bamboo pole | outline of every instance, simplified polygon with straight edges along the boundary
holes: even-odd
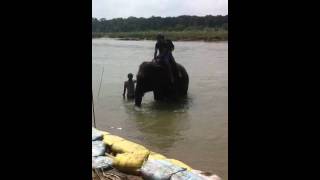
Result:
[[[93,90],[92,93],[92,104],[93,110],[94,124],[95,129],[96,127],[95,113],[94,103],[93,96]]]
[[[104,66],[103,65],[103,70],[101,76],[99,88],[98,92],[98,96],[99,98],[101,86],[103,77],[104,70]]]

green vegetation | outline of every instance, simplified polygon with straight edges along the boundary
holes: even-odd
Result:
[[[219,41],[228,40],[228,15],[224,16],[213,16],[209,15],[204,17],[192,16],[166,17],[164,18],[160,17],[142,18],[130,17],[125,19],[121,18],[113,19],[109,20],[92,18],[92,37],[94,38],[105,37],[136,40],[144,39],[153,40],[160,31],[169,38],[174,41],[181,40],[190,40]]]
[[[192,30],[187,31],[167,31],[162,33],[168,38],[174,41],[182,41],[180,40],[187,41],[201,40],[206,41],[221,41],[228,40],[228,31],[224,30]],[[94,38],[102,37],[119,38],[123,40],[140,40],[144,39],[149,40],[155,40],[156,36],[159,32],[157,31],[147,31],[143,32],[121,32],[99,33],[94,33],[93,36]]]

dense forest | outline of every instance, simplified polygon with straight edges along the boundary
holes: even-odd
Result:
[[[219,15],[217,16],[213,16],[209,15],[200,17],[198,16],[189,16],[183,15],[185,16],[171,17],[155,17],[153,16],[149,18],[135,18],[137,17],[121,18],[111,19],[111,20],[92,18],[92,32],[95,33],[125,32],[153,31],[179,31],[202,30],[210,29],[221,30],[228,30],[228,15],[224,16]]]

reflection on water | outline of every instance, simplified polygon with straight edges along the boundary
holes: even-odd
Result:
[[[123,100],[122,94],[123,90],[123,84],[127,79],[127,74],[130,72],[136,75],[139,65],[144,61],[148,61],[152,58],[154,51],[154,41],[121,41],[110,39],[94,39],[92,42],[92,87],[94,95],[96,122],[98,128],[120,136],[132,141],[143,145],[153,151],[161,153],[168,157],[181,160],[192,167],[198,169],[215,173],[219,175],[225,180],[227,180],[228,164],[228,71],[228,43],[184,42],[175,42],[175,50],[173,54],[177,62],[181,63],[186,69],[189,75],[189,87],[188,98],[178,103],[160,102],[155,102],[152,93],[146,93],[143,99],[141,108],[136,108],[133,101]],[[102,79],[100,95],[98,94],[103,68],[104,72]]]

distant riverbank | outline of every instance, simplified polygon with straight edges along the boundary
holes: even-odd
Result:
[[[190,30],[188,31],[171,31],[163,32],[164,35],[168,38],[174,41],[223,41],[227,41],[228,39],[228,31],[226,30]],[[119,32],[101,33],[97,33],[93,32],[92,34],[92,38],[100,38],[105,37],[114,38],[118,38],[122,40],[155,40],[157,35],[160,32],[156,31],[146,31],[142,32]]]

